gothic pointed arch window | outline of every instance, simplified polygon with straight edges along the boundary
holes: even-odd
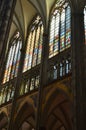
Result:
[[[9,51],[8,50],[8,55],[6,63],[5,71],[4,74],[3,83],[7,82],[11,79],[12,79],[17,76],[19,66],[21,51],[22,45],[22,41],[20,35],[20,34],[18,31],[15,36],[13,38],[10,44]]]
[[[86,7],[85,5],[84,12],[84,23],[85,35],[85,45],[86,43]]]
[[[31,25],[28,36],[27,44],[25,56],[24,65],[23,72],[24,72],[39,64],[41,61],[42,46],[43,40],[43,23],[40,17],[41,16],[37,16]]]
[[[69,47],[70,47],[71,43],[71,10],[69,5],[68,2],[67,2],[64,0],[60,0],[58,1],[57,1],[51,14],[50,29],[49,48],[49,58],[53,57],[54,56],[65,49]]]

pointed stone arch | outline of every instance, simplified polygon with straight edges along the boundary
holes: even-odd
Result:
[[[8,122],[8,117],[6,112],[2,111],[1,110],[0,117],[0,130],[7,128]]]
[[[14,122],[14,130],[16,129],[17,130],[21,129],[22,125],[24,126],[27,122],[28,126],[29,128],[30,126],[30,129],[35,127],[35,109],[32,103],[28,100],[27,102],[27,100],[25,101],[24,102],[20,104],[19,109]]]
[[[53,129],[58,129],[59,126],[61,128],[62,126],[64,130],[68,130],[68,129],[72,130],[72,123],[73,113],[72,115],[73,110],[71,109],[73,109],[72,102],[67,94],[68,93],[66,93],[62,90],[58,88],[56,89],[52,90],[54,91],[51,90],[51,94],[47,98],[44,108],[43,113],[44,116],[43,117],[44,122],[43,122],[44,124],[42,125],[46,126],[46,129],[49,130],[47,129],[55,130]],[[46,112],[46,117],[45,115]]]

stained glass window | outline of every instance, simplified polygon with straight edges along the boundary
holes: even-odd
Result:
[[[25,57],[24,65],[23,72],[24,72],[39,64],[41,61],[42,46],[43,38],[43,24],[40,17],[38,15],[33,23],[32,23],[30,31],[28,37],[27,45]]]
[[[50,28],[50,32],[49,45],[49,58],[53,57],[54,56],[65,49],[69,47],[71,42],[71,11],[70,7],[67,2],[66,2],[62,0],[61,2],[61,0],[57,2],[51,16]]]
[[[8,58],[7,59],[5,71],[4,75],[3,82],[4,83],[10,80],[11,79],[12,79],[17,76],[19,64],[20,59],[21,51],[20,52],[22,45],[22,43],[19,32],[17,32],[17,34],[15,36],[10,48],[9,49]]]
[[[86,7],[85,5],[84,12],[84,22],[85,34],[85,45],[86,43]]]

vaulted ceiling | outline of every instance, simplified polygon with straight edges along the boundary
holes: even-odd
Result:
[[[57,0],[17,0],[17,1],[14,14],[13,19],[11,26],[9,37],[9,39],[13,36],[15,31],[18,30],[21,32],[21,36],[22,35],[24,40],[25,40],[27,33],[27,29],[31,22],[34,16],[35,18],[36,14],[40,14],[42,18],[45,25],[47,25],[47,24],[49,20],[49,14],[53,6]],[[86,0],[69,0],[69,2],[70,2],[72,6],[76,8],[75,5],[81,6],[81,7],[86,4]]]

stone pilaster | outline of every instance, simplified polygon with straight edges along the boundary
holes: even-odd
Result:
[[[86,53],[84,50],[85,45],[83,44],[85,44],[84,39],[84,15],[82,10],[82,12],[76,11],[73,13],[72,14],[72,84],[74,96],[74,130],[85,130],[86,128],[86,123],[85,125],[86,119],[86,76],[85,78],[86,74],[86,70],[85,72],[86,68],[85,59],[86,59],[84,53]]]

